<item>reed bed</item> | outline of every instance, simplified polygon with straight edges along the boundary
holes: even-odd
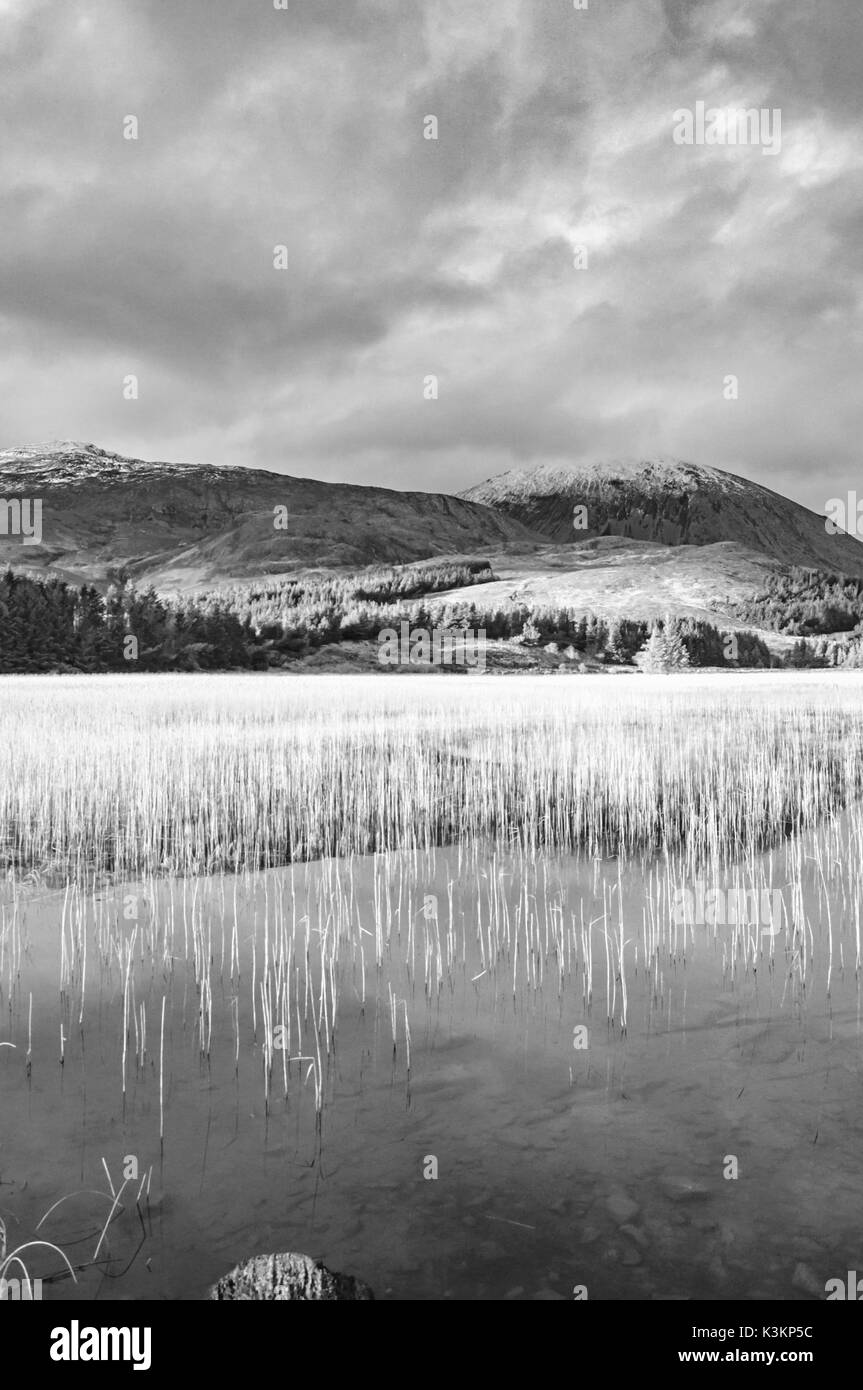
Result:
[[[95,872],[129,880],[149,874],[193,875],[261,869],[320,857],[481,842],[620,855],[681,850],[691,857],[735,861],[856,801],[863,785],[863,681],[853,673],[781,679],[771,678],[607,678],[526,680],[422,678],[341,682],[339,678],[183,677],[4,678],[0,683],[0,856],[18,874],[82,883]]]
[[[117,1079],[124,1103],[132,1082],[152,1084],[161,1145],[168,1142],[172,1041],[193,1016],[195,1045],[206,1064],[216,1039],[228,1036],[235,1069],[248,1048],[259,1058],[266,1109],[295,1092],[312,1097],[319,1122],[330,1088],[344,1001],[372,1010],[410,1084],[412,1011],[430,1008],[447,989],[487,990],[526,1014],[541,993],[626,1034],[635,1000],[649,1010],[664,1006],[667,974],[697,950],[711,950],[725,979],[772,971],[800,995],[818,979],[828,996],[836,972],[860,974],[860,905],[863,898],[863,679],[845,673],[832,678],[533,681],[412,679],[345,684],[333,679],[183,678],[6,679],[0,683],[0,836],[8,873],[0,908],[0,999],[11,1028],[3,1063],[17,1050],[30,1068],[34,996],[25,986],[29,912],[46,896],[56,905],[59,1023],[62,1053],[81,1047],[93,1004],[112,997],[120,1016]],[[767,932],[759,919],[699,920],[690,911],[695,880],[734,894],[779,894],[780,920]]]

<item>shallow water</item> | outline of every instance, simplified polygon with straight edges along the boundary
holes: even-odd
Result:
[[[862,1261],[863,1043],[852,917],[839,868],[829,880],[834,946],[828,997],[826,916],[813,879],[801,881],[809,934],[804,971],[786,932],[747,962],[738,927],[695,924],[678,932],[648,906],[664,868],[574,860],[468,859],[452,851],[428,861],[393,854],[340,865],[314,864],[248,879],[102,888],[90,899],[37,890],[4,909],[0,1039],[16,1045],[0,1049],[0,1205],[10,1248],[33,1237],[52,1240],[85,1269],[43,1286],[45,1298],[199,1299],[220,1275],[251,1253],[298,1249],[369,1282],[380,1299],[570,1298],[583,1285],[589,1298],[805,1298]],[[322,945],[335,930],[334,909],[351,927],[329,980],[338,1002],[334,1053],[321,1063],[321,1121],[315,1110],[316,1044],[295,1013],[289,1048],[275,1051],[265,1099],[264,960],[274,972],[274,941],[294,934],[295,953],[286,966],[305,1010],[305,939],[309,938],[308,995],[320,994]],[[93,1267],[91,1260],[112,1204],[103,1156],[116,1189],[137,1163]],[[62,1268],[58,1256],[42,1250],[26,1257],[32,1272],[48,1276]],[[647,967],[646,912],[666,933]],[[594,951],[590,1000],[578,944],[587,938]],[[79,955],[60,995],[62,934],[68,961]],[[621,916],[624,926],[623,971],[614,966]],[[780,874],[788,867],[779,851],[762,862]],[[146,1045],[134,1033],[145,1005]],[[230,970],[234,932],[242,970]],[[160,1146],[160,1065],[163,1071],[163,1142]],[[498,946],[489,949],[493,902]],[[158,1036],[165,997],[164,1058]],[[394,1049],[390,988],[397,1000]],[[607,974],[605,925],[613,942]]]

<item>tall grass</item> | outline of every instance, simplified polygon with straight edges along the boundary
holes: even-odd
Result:
[[[0,842],[9,878],[0,913],[0,985],[30,1066],[33,999],[20,994],[27,903],[58,883],[60,1023],[77,1016],[83,1038],[90,949],[92,989],[113,985],[122,1022],[117,1077],[124,1099],[131,1076],[147,1081],[147,1015],[159,1020],[159,1059],[149,1065],[158,1094],[159,1144],[169,1144],[175,962],[183,962],[194,984],[194,1035],[203,1061],[226,1013],[236,1071],[242,1047],[258,1048],[266,1109],[295,1082],[311,1095],[319,1118],[328,1092],[346,981],[363,1011],[369,989],[398,1064],[411,1071],[410,1009],[419,995],[432,1002],[458,978],[526,1005],[541,992],[580,994],[585,1013],[601,994],[608,1026],[627,1032],[638,981],[649,1008],[664,1004],[667,971],[712,934],[724,975],[780,970],[792,988],[805,987],[814,954],[826,960],[826,991],[836,970],[860,972],[860,901],[863,896],[863,677],[529,680],[486,679],[345,683],[336,678],[165,678],[64,680],[7,678],[0,683]],[[771,936],[745,919],[713,928],[673,913],[673,902],[697,875],[755,893],[781,886],[785,929]],[[563,880],[559,862],[579,850],[585,873],[577,890]],[[121,916],[124,886],[134,882],[139,907],[132,923]],[[639,916],[631,911],[628,880],[639,883]],[[450,845],[440,882],[435,853]],[[300,866],[321,857],[314,875]],[[277,877],[260,871],[288,864]]]
[[[484,678],[339,683],[339,678],[183,677],[4,678],[0,684],[0,853],[9,867],[80,882],[96,872],[129,879],[151,874],[196,874],[264,868],[321,856],[482,841],[625,855],[673,849],[730,862],[857,799],[863,784],[863,730],[860,677],[683,679],[624,677],[573,682]]]

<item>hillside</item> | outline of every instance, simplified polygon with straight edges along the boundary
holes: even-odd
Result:
[[[565,545],[546,545],[527,549],[515,542],[497,551],[489,558],[498,580],[482,586],[482,600],[489,605],[565,606],[580,611],[591,611],[608,618],[658,618],[669,612],[682,617],[721,623],[728,627],[745,626],[734,615],[734,605],[742,603],[763,587],[768,575],[781,568],[776,560],[730,541],[701,546],[671,546],[608,535]],[[476,596],[467,588],[448,594],[449,600],[471,602]]]
[[[42,447],[0,451],[0,497],[42,499],[42,544],[22,544],[22,537],[0,535],[0,565],[103,585],[124,569],[135,579],[169,591],[290,572],[307,567],[361,566],[374,563],[401,563],[433,556],[473,551],[512,540],[528,543],[539,540],[519,522],[477,503],[435,493],[407,492],[298,478],[252,469],[159,463],[127,458],[87,444],[61,442]],[[288,507],[287,530],[274,528],[275,507]]]
[[[166,594],[224,590],[247,581],[264,584],[284,576],[324,574],[433,559],[485,558],[498,578],[483,587],[483,603],[504,609],[563,607],[608,618],[654,619],[667,613],[730,627],[757,626],[766,590],[795,564],[863,577],[863,546],[850,537],[827,535],[822,517],[765,488],[719,470],[667,460],[562,466],[512,471],[469,490],[461,497],[321,482],[251,469],[151,462],[123,457],[86,443],[0,451],[0,497],[42,499],[42,544],[25,546],[20,536],[0,536],[0,563],[34,575],[95,584],[103,589],[123,573]],[[573,507],[587,508],[587,530],[573,529]],[[447,599],[472,603],[474,590],[451,590]],[[287,508],[287,530],[274,527],[274,508]],[[788,640],[773,634],[772,645]]]
[[[463,499],[484,504],[558,543],[578,541],[601,536],[617,536],[669,546],[707,546],[729,541],[781,563],[801,565],[863,577],[863,545],[851,536],[827,534],[823,517],[761,485],[716,468],[662,458],[651,461],[621,460],[511,470],[460,493]],[[579,504],[587,509],[587,529],[573,529],[573,508]]]

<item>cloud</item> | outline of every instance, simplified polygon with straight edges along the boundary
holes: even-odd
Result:
[[[135,456],[246,464],[351,481],[455,490],[514,463],[655,450],[732,468],[818,507],[859,478],[863,190],[860,155],[863,15],[856,0],[837,0],[816,14],[807,0],[635,0],[578,11],[565,0],[394,0],[291,0],[288,11],[230,0],[142,0],[134,7],[93,0],[62,8],[39,0],[0,0],[0,98],[5,235],[0,242],[0,432],[4,445],[81,437]],[[766,160],[757,148],[675,146],[672,113],[697,102],[782,109],[782,154]],[[139,375],[139,400],[123,401],[122,378]],[[723,399],[725,374],[740,377],[739,400]],[[439,377],[439,399],[424,400],[422,381]],[[139,140],[122,138],[127,115],[139,119]],[[288,246],[288,270],[273,268],[277,245]],[[438,119],[438,140],[422,138],[427,115]]]

